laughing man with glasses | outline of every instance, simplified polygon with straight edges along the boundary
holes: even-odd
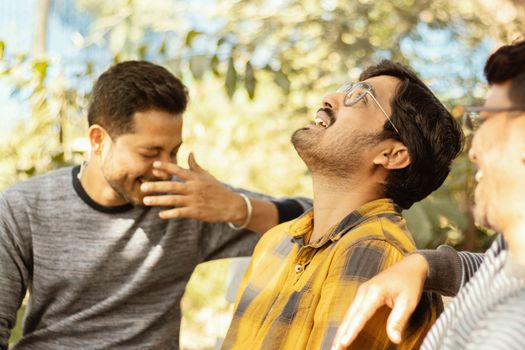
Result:
[[[359,339],[361,327],[366,327],[368,318],[378,309],[384,309],[386,305],[393,310],[388,319],[387,333],[394,342],[403,342],[405,335],[403,330],[416,306],[416,301],[424,290],[437,291],[454,299],[427,335],[420,349],[427,350],[448,350],[465,349],[488,350],[523,350],[525,346],[525,208],[522,201],[525,196],[525,40],[501,47],[487,59],[484,72],[490,86],[484,107],[468,107],[464,109],[465,129],[473,133],[469,157],[476,168],[473,214],[477,225],[493,229],[501,234],[495,235],[492,245],[485,253],[458,252],[445,244],[434,250],[422,250],[405,258],[362,285],[338,332],[333,350],[355,349],[354,339]]]
[[[222,349],[329,349],[346,310],[360,285],[416,248],[401,212],[428,195],[440,186],[448,174],[451,162],[462,149],[462,134],[459,125],[423,82],[407,67],[387,60],[365,70],[356,84],[347,84],[337,91],[324,97],[312,123],[294,133],[291,141],[313,176],[314,209],[295,220],[282,224],[267,232],[258,244],[237,296],[233,320]],[[429,292],[421,298],[420,306],[399,349],[416,349],[440,310],[441,300]],[[393,346],[385,332],[387,310],[381,310],[368,324],[355,345],[356,349],[389,349]]]

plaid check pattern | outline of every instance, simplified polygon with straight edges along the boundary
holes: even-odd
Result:
[[[388,199],[380,199],[368,203],[351,213],[316,242],[308,242],[313,229],[313,212],[309,211],[296,220],[279,225],[266,233],[256,247],[251,261],[238,292],[233,319],[222,349],[264,350],[283,349],[330,349],[338,327],[351,303],[360,284],[401,259],[416,248],[401,213],[401,209]],[[367,324],[351,349],[411,349],[418,348],[424,336],[436,318],[442,306],[440,298],[432,294],[424,294],[405,334],[405,340],[400,346],[390,343],[385,331],[389,309],[380,309]]]

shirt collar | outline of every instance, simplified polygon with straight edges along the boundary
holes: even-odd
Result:
[[[292,223],[289,229],[289,233],[292,237],[292,241],[302,246],[306,246],[314,248],[319,248],[323,246],[329,241],[335,242],[352,229],[368,219],[380,215],[389,215],[400,216],[402,209],[390,199],[386,198],[382,198],[366,203],[357,209],[350,213],[337,224],[330,228],[326,234],[316,241],[305,244],[309,239],[313,231],[314,221],[314,216],[313,214],[314,208],[306,212]]]

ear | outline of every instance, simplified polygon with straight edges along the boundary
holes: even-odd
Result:
[[[108,143],[111,140],[109,135],[105,129],[99,125],[95,124],[90,126],[88,132],[88,136],[90,141],[92,154],[96,156],[100,156],[104,148]]]
[[[399,141],[395,141],[391,143],[388,143],[386,147],[382,149],[380,153],[373,159],[373,163],[377,165],[381,165],[385,168],[389,170],[402,169],[408,166],[411,162],[410,155],[406,146]]]

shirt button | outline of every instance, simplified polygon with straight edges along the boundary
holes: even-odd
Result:
[[[303,270],[303,266],[299,264],[298,263],[295,267],[295,272],[298,273],[302,272]]]

